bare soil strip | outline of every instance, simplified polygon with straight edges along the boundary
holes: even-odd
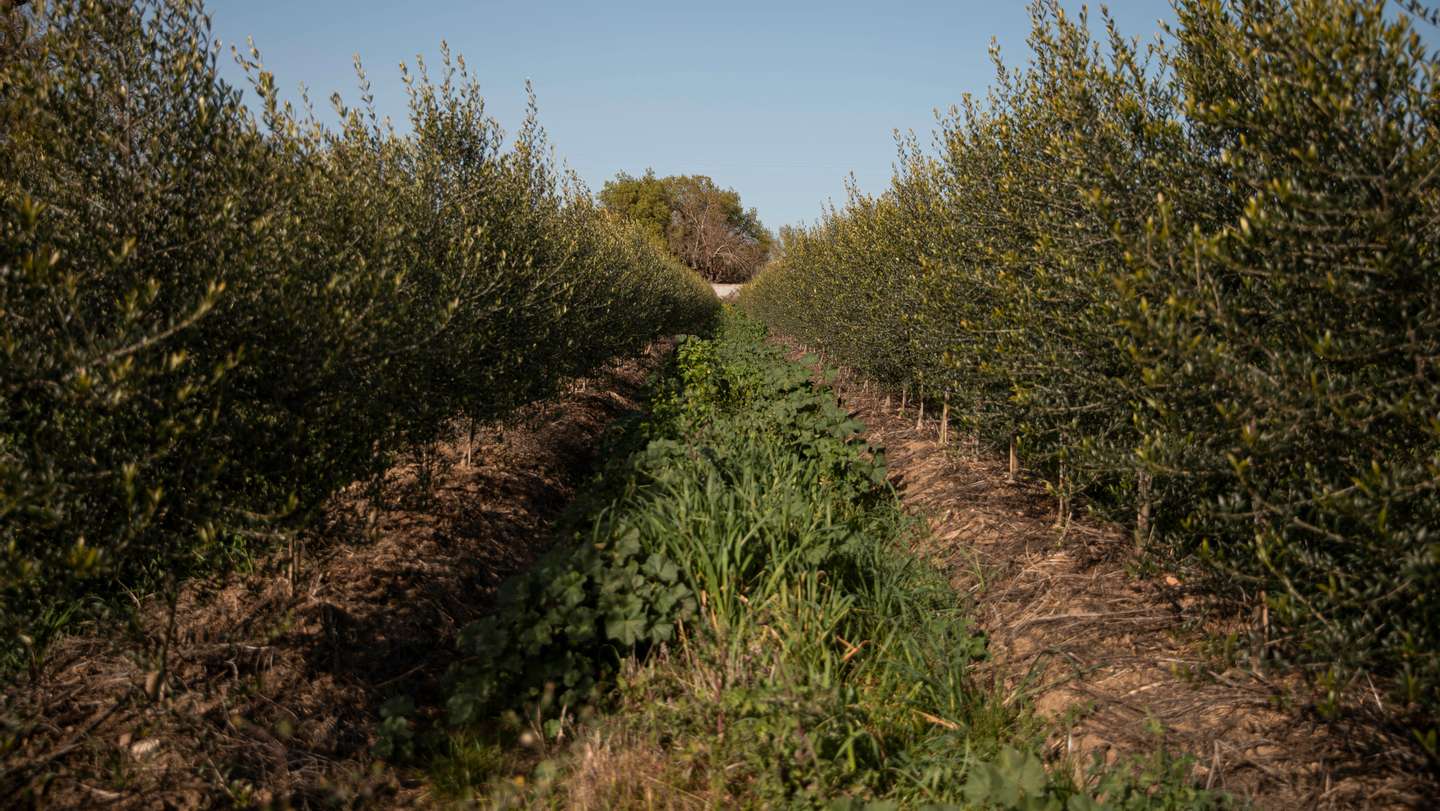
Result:
[[[616,418],[639,407],[635,398],[646,376],[672,347],[667,343],[578,384],[556,401],[533,406],[505,426],[485,426],[476,434],[467,465],[466,435],[391,470],[379,490],[358,484],[333,506],[327,528],[298,548],[260,560],[253,574],[186,586],[173,613],[157,600],[141,601],[139,627],[80,634],[60,642],[42,672],[5,688],[0,717],[38,720],[19,750],[0,764],[0,797],[34,791],[36,803],[52,807],[198,808],[239,803],[409,805],[421,800],[418,786],[402,784],[369,755],[379,708],[391,696],[406,695],[438,713],[440,678],[453,659],[458,628],[486,611],[500,582],[532,561],[550,541],[549,528],[593,462],[597,437]]]
[[[868,427],[870,441],[886,448],[891,475],[907,507],[924,517],[931,527],[928,554],[975,600],[978,620],[990,637],[996,675],[1010,689],[1028,689],[1040,713],[1062,721],[1050,754],[1087,762],[1097,753],[1112,762],[1121,756],[1144,755],[1162,746],[1194,756],[1196,780],[1271,809],[1425,807],[1438,799],[1424,768],[1370,716],[1323,723],[1302,699],[1305,690],[1291,677],[1256,672],[1219,653],[1213,639],[1237,630],[1242,640],[1264,617],[1219,618],[1173,574],[1145,580],[1132,575],[1133,541],[1122,527],[1078,514],[1062,528],[1057,525],[1056,499],[1034,483],[1009,481],[1006,461],[977,453],[969,439],[951,434],[947,448],[940,445],[934,411],[917,424],[917,412],[842,377],[836,384],[844,402]]]

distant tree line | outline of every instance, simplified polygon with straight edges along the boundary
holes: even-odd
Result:
[[[634,221],[667,246],[676,257],[713,282],[740,282],[748,280],[769,257],[774,239],[761,223],[755,208],[745,209],[736,190],[720,188],[709,176],[699,175],[656,176],[652,169],[636,178],[623,172],[606,183],[599,196],[605,209]]]

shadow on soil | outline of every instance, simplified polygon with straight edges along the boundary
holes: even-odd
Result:
[[[263,558],[244,576],[186,585],[173,609],[162,600],[139,600],[129,628],[90,628],[58,643],[44,669],[5,689],[0,719],[15,730],[16,747],[0,762],[0,794],[51,807],[210,807],[218,804],[307,805],[403,804],[418,799],[419,786],[408,785],[369,755],[380,706],[393,695],[411,695],[423,707],[443,705],[440,680],[453,660],[458,629],[486,611],[500,582],[533,561],[549,542],[551,526],[594,463],[597,437],[615,419],[640,407],[636,399],[645,378],[670,348],[656,345],[648,354],[579,383],[557,401],[529,408],[515,420],[432,448],[391,470],[382,484],[356,485],[333,504],[325,528],[300,544]]]

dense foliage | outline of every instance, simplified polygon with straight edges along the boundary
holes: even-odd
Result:
[[[598,197],[607,210],[638,223],[655,238],[662,240],[679,259],[713,282],[742,282],[748,280],[770,255],[773,238],[760,221],[756,209],[744,209],[737,191],[719,188],[710,177],[700,175],[656,177],[653,170],[638,178],[622,173],[605,184]]]
[[[792,502],[774,524],[747,534],[747,512],[735,502],[734,482],[776,470],[776,454],[796,457],[809,474],[798,483],[825,487],[844,503],[884,492],[883,458],[859,458],[853,434],[860,428],[830,398],[815,390],[804,367],[776,362],[772,353],[757,353],[754,323],[730,322],[729,330],[742,332],[743,338],[717,341],[683,338],[669,373],[657,383],[649,418],[612,438],[605,456],[613,459],[577,507],[577,545],[561,546],[532,570],[505,583],[499,611],[466,628],[461,644],[469,657],[449,706],[455,723],[471,723],[485,711],[539,699],[550,684],[556,708],[595,702],[595,686],[614,674],[621,652],[674,640],[676,623],[695,620],[698,594],[705,594],[708,614],[719,621],[730,617],[774,556],[794,558],[792,565],[821,566],[855,537],[856,526],[802,509],[804,502]],[[812,527],[802,534],[816,545],[798,558],[783,545],[793,541],[793,522],[825,524],[825,533]],[[751,549],[738,548],[748,534]],[[696,451],[698,441],[711,451]]]
[[[493,420],[663,333],[694,327],[717,307],[705,283],[654,246],[640,229],[601,215],[585,191],[555,172],[533,112],[509,145],[460,59],[446,55],[438,80],[409,72],[410,132],[398,134],[369,107],[336,105],[341,123],[335,130],[279,101],[274,77],[248,56],[260,121],[241,102],[241,93],[216,77],[217,50],[198,1],[138,0],[134,3],[62,0],[7,14],[0,78],[0,623],[5,647],[31,645],[75,596],[118,586],[144,588],[302,526],[338,487],[384,469],[399,449],[440,438],[454,419]]]
[[[1435,756],[1440,700],[1440,377],[1440,99],[1436,65],[1408,16],[1371,0],[1179,0],[1167,39],[1143,50],[1107,24],[1100,40],[1049,0],[1033,5],[1032,60],[1021,70],[1001,68],[985,101],[967,98],[944,119],[934,152],[905,141],[891,189],[875,198],[859,195],[811,229],[788,235],[783,256],[760,275],[743,300],[755,314],[879,380],[948,403],[955,417],[1000,447],[1017,438],[1021,457],[1060,491],[1133,519],[1139,539],[1154,553],[1205,562],[1217,590],[1267,606],[1279,650],[1316,678],[1331,705],[1371,677],[1390,685],[1419,742]]]

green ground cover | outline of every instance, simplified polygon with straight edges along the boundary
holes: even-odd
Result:
[[[985,635],[973,626],[966,602],[933,566],[907,553],[907,535],[922,530],[904,514],[886,475],[884,454],[860,438],[861,429],[805,363],[788,361],[755,321],[727,312],[714,338],[684,338],[671,365],[653,385],[651,411],[622,425],[609,439],[608,464],[575,506],[563,542],[537,567],[507,584],[499,611],[468,629],[462,642],[467,661],[455,672],[447,719],[460,729],[431,742],[431,776],[442,795],[518,804],[603,807],[660,805],[844,807],[1162,808],[1218,806],[1222,800],[1186,785],[1187,763],[1165,757],[1104,772],[1043,763],[1037,752],[1046,730],[1019,694],[1003,690],[975,668],[987,655]],[[385,746],[404,747],[416,735],[404,715],[393,718]]]

